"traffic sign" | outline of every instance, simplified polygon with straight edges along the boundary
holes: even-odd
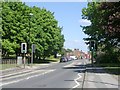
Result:
[[[35,52],[35,44],[32,44],[32,52],[36,53]]]
[[[21,53],[27,53],[27,43],[21,43]]]

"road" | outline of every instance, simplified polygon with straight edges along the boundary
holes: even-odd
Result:
[[[28,71],[20,74],[5,78],[3,78],[3,80],[2,85],[1,83],[2,88],[11,88],[10,90],[15,90],[19,88],[22,88],[24,90],[23,87],[24,88],[33,89],[33,88],[39,90],[48,89],[53,88],[50,90],[57,89],[63,89],[74,90],[86,88],[101,88],[108,89],[108,88],[112,90],[118,90],[119,84],[117,79],[113,77],[113,75],[109,73],[105,73],[107,72],[101,67],[89,67],[89,61],[85,59],[81,59],[83,60],[75,60],[63,63],[61,63],[49,64],[48,66],[44,66],[37,68],[32,71]],[[2,89],[4,90],[8,90],[10,89]]]
[[[61,63],[53,64],[45,68],[38,68],[33,72],[22,74],[17,76],[13,76],[13,77],[3,81],[2,89],[3,88],[82,88],[84,75],[85,66],[84,65],[86,60],[82,59],[83,60],[75,60],[63,63]],[[79,84],[78,82],[79,79]]]

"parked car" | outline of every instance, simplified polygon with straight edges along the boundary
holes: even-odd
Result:
[[[69,60],[65,57],[61,57],[60,60],[60,62],[67,62]]]
[[[71,61],[73,59],[71,57],[67,57],[68,61]]]

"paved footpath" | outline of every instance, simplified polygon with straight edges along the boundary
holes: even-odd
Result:
[[[108,73],[106,73],[104,69],[100,67],[88,67],[87,69],[86,67],[85,79],[84,84],[84,88],[110,88],[108,89],[113,88],[117,88],[114,90],[118,90],[119,85],[118,80],[117,78],[113,77],[114,76]]]

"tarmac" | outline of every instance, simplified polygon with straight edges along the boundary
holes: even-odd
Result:
[[[84,84],[83,88],[110,88],[108,89],[112,88],[111,90],[113,89],[118,90],[120,90],[120,76],[118,75],[114,77],[114,75],[107,73],[106,72],[104,69],[105,68],[99,67],[95,67],[96,66],[92,67],[86,67],[85,77]],[[10,68],[11,69],[1,70],[0,73],[1,71],[0,75],[0,78],[4,78],[9,77],[14,75],[18,75],[24,73],[31,72],[38,68],[41,69],[43,69],[49,67],[49,65],[52,65],[52,63],[48,64],[38,64],[31,66],[33,67],[29,66],[24,67],[26,68],[22,67]]]

